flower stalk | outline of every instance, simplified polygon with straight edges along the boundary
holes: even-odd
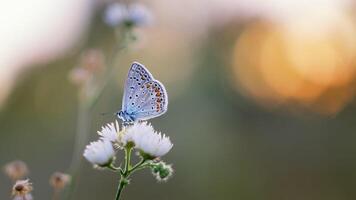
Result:
[[[131,167],[131,155],[133,148],[133,146],[129,145],[125,148],[125,166],[124,170],[120,170],[120,179],[117,191],[115,200],[119,200],[123,190],[125,186],[129,184],[129,176],[137,170],[140,169],[144,169],[139,167],[142,167],[146,161],[147,160],[143,159],[133,167]]]
[[[114,77],[116,68],[115,66],[115,62],[118,56],[119,52],[127,48],[131,41],[135,40],[134,39],[131,26],[126,28],[124,28],[122,36],[118,39],[119,41],[115,45],[111,54],[106,63],[107,71],[104,76],[98,84],[98,86],[94,88],[93,87],[94,91],[88,92],[88,88],[83,87],[81,93],[85,92],[79,96],[78,114],[77,125],[77,132],[76,134],[74,150],[70,167],[69,172],[72,176],[73,180],[69,188],[66,199],[71,199],[71,196],[76,187],[76,185],[79,181],[79,171],[82,159],[81,158],[81,152],[85,145],[88,141],[88,135],[90,127],[91,115],[92,110],[104,92],[105,89]]]
[[[129,182],[129,180],[127,179],[129,175],[129,171],[131,159],[132,146],[129,146],[125,148],[125,167],[123,171],[121,169],[120,172],[120,179],[117,191],[115,200],[119,200],[121,195],[122,191],[124,188]]]

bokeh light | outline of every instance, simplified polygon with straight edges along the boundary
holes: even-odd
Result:
[[[34,1],[1,1],[0,11],[1,15],[0,20],[0,81],[1,79],[0,106],[10,93],[14,85],[19,73],[30,67],[40,63],[44,64],[68,53],[69,50],[79,44],[84,31],[89,24],[89,20],[92,13],[93,5],[89,0],[68,1],[68,0],[38,0]]]
[[[278,102],[290,106],[302,106],[312,111],[330,114],[339,111],[349,102],[352,97],[353,82],[355,78],[355,71],[356,39],[352,36],[356,34],[356,28],[353,16],[347,13],[337,15],[333,12],[331,16],[327,17],[328,24],[319,25],[320,20],[308,20],[302,17],[304,20],[291,21],[288,25],[260,20],[253,23],[248,24],[241,34],[237,39],[233,55],[233,69],[236,78],[235,82],[237,88],[247,95],[253,98],[259,103],[269,105]],[[335,96],[330,96],[330,94],[335,88],[339,88],[339,93]]]

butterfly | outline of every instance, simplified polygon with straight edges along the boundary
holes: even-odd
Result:
[[[145,120],[160,116],[166,112],[168,107],[168,96],[165,88],[162,83],[154,79],[152,75],[145,66],[137,62],[133,62],[129,70],[125,85],[121,111],[116,113],[117,117],[121,119],[124,125],[130,124],[134,122]]]

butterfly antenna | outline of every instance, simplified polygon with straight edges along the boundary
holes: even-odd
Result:
[[[110,115],[116,116],[117,113],[106,112],[104,113],[100,113],[101,116],[105,116]]]
[[[110,114],[106,112],[104,113],[105,112],[99,114],[102,116],[106,116],[104,115]]]

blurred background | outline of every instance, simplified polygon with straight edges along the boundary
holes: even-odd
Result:
[[[103,125],[114,120],[111,115],[103,116],[103,112],[111,113],[120,109],[124,83],[131,61],[138,61],[146,65],[158,80],[164,83],[170,97],[168,113],[151,121],[155,128],[169,135],[175,147],[163,160],[174,165],[175,176],[165,184],[157,184],[151,173],[139,172],[133,178],[132,183],[124,192],[123,199],[168,199],[175,200],[188,199],[211,200],[215,199],[232,200],[349,200],[356,199],[356,111],[354,98],[356,82],[356,2],[349,0],[173,0],[134,1],[143,4],[151,11],[154,20],[150,26],[136,28],[134,31],[138,39],[129,50],[121,54],[116,63],[119,72],[105,90],[91,114],[90,138],[94,141],[97,137],[96,131]],[[84,50],[94,48],[102,50],[108,57],[115,41],[115,31],[103,22],[103,12],[112,0],[34,0],[30,1],[2,1],[0,6],[0,166],[16,159],[24,160],[30,168],[30,177],[35,189],[33,194],[36,199],[51,199],[52,190],[48,183],[49,176],[55,171],[67,171],[70,164],[74,147],[77,119],[78,89],[68,78],[71,69],[77,66],[80,55]],[[82,162],[79,185],[74,194],[75,199],[113,199],[119,178],[110,172],[94,170],[86,160]],[[0,199],[10,199],[11,181],[2,173],[0,177]]]

